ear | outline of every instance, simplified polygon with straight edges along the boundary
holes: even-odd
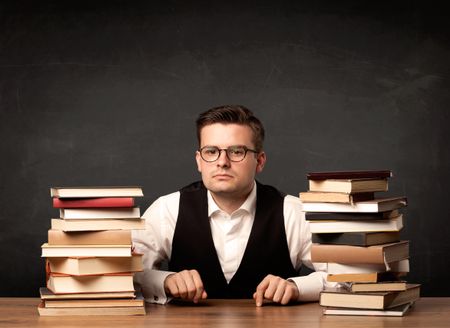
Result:
[[[266,162],[267,158],[265,152],[264,153],[263,151],[258,154],[256,160],[257,160],[256,173],[258,173],[262,172]]]
[[[199,151],[196,151],[196,157],[195,157],[197,165],[198,172],[202,173],[201,172],[201,165],[202,161]]]

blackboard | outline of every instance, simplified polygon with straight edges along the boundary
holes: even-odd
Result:
[[[422,296],[450,296],[447,280],[450,248],[448,185],[450,172],[449,161],[449,33],[445,11],[424,2],[400,1],[386,5],[377,3],[362,6],[359,1],[339,1],[332,4],[275,2],[256,2],[248,5],[233,1],[211,2],[165,1],[11,2],[0,4],[0,255],[2,266],[0,274],[0,296],[37,296],[39,287],[45,284],[44,260],[40,258],[40,245],[46,241],[51,218],[59,215],[51,206],[50,186],[98,185],[142,185],[145,197],[139,200],[142,211],[159,196],[174,191],[199,178],[194,161],[196,142],[194,122],[199,113],[211,107],[224,104],[242,104],[252,109],[265,125],[267,136],[265,146],[268,162],[259,180],[294,195],[307,189],[306,173],[311,171],[367,169],[389,169],[393,171],[389,195],[407,195],[410,204],[405,212],[406,225],[401,236],[411,241],[411,270],[408,281],[422,283]]]

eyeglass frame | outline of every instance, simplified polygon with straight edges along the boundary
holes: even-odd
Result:
[[[244,145],[236,145],[230,146],[226,148],[220,148],[216,146],[210,146],[206,145],[199,149],[198,149],[200,156],[205,162],[210,163],[216,162],[220,157],[222,151],[225,151],[226,156],[229,161],[236,163],[242,162],[245,159],[248,152],[252,152],[256,154],[260,153],[261,152],[253,149],[251,149]],[[232,147],[240,147],[244,149],[245,151],[243,158],[240,160],[232,160],[229,155],[228,152]],[[211,161],[205,159],[202,154],[202,150],[206,148],[214,148],[219,151],[218,155],[216,159]]]

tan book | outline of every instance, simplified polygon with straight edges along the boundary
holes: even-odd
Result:
[[[394,272],[388,271],[390,272],[377,272],[365,273],[331,274],[327,274],[327,281],[343,283],[348,282],[365,282],[365,283],[386,281],[397,280],[401,279],[407,273],[401,272]]]
[[[327,179],[325,180],[309,180],[309,191],[322,192],[339,192],[351,194],[353,193],[372,192],[383,192],[388,190],[388,179]]]
[[[82,293],[72,294],[74,293],[66,294],[55,294],[45,287],[41,287],[39,290],[40,294],[40,298],[43,300],[58,300],[81,299],[100,299],[123,298],[135,298],[135,291],[119,292],[112,292],[90,293]]]
[[[134,291],[133,280],[133,274],[112,274],[104,275],[82,276],[74,276],[51,273],[48,278],[47,283],[47,288],[56,294],[69,293],[92,293],[115,292]]]
[[[334,233],[357,232],[385,232],[400,231],[403,227],[403,214],[391,219],[379,220],[355,221],[345,221],[341,220],[331,221],[327,221],[323,220],[319,221],[308,221],[309,223],[311,233]]]
[[[401,272],[408,273],[410,270],[409,259],[403,259],[403,260],[387,263],[382,264],[376,263],[357,263],[351,264],[335,263],[333,262],[327,263],[327,273],[332,274],[367,273],[386,272],[384,271]]]
[[[143,195],[142,188],[138,186],[92,186],[90,187],[54,187],[50,189],[51,197],[64,198],[86,198],[109,197],[142,197]]]
[[[319,202],[344,203],[351,204],[355,202],[361,201],[365,201],[374,199],[374,192],[368,193],[359,193],[353,194],[333,192],[319,192],[309,191],[307,192],[300,192],[299,197],[302,202]]]
[[[377,263],[384,264],[409,258],[409,241],[400,241],[400,242],[378,245],[364,247],[360,246],[338,245],[317,244],[313,244],[311,248],[311,258],[312,262],[331,262],[347,264],[358,263]]]
[[[60,218],[67,219],[65,220],[72,219],[140,219],[140,207],[131,207],[129,208],[64,208],[60,209]]]
[[[113,230],[141,230],[145,229],[145,219],[87,219],[73,220],[55,219],[51,219],[51,229],[66,231],[90,231]]]
[[[407,289],[407,285],[406,281],[385,281],[387,282],[368,283],[354,282],[349,284],[345,286],[349,291],[354,292],[374,292],[397,291],[403,291]]]
[[[381,309],[387,309],[416,301],[420,296],[420,284],[408,284],[406,290],[398,292],[361,293],[354,293],[350,292],[344,288],[338,288],[326,289],[320,293],[320,297],[319,304],[322,306],[346,308]]]
[[[53,257],[46,259],[48,260],[51,272],[72,275],[90,275],[129,272],[137,272],[143,270],[142,259],[142,254],[134,254],[130,257],[110,257],[106,258],[102,257]]]
[[[42,257],[131,257],[132,254],[131,245],[49,245],[48,243],[44,243],[41,247],[42,251]]]
[[[93,231],[86,231],[80,232],[76,231],[72,232],[66,232],[61,230],[49,229],[48,232],[48,244],[53,245],[89,245],[93,244],[104,245],[118,245],[132,244],[132,237],[131,230],[115,230]]]
[[[145,306],[127,307],[104,307],[82,308],[49,308],[45,307],[43,300],[38,307],[38,311],[40,316],[90,316],[98,315],[103,316],[120,315],[121,316],[126,315],[146,315]]]
[[[140,307],[144,306],[144,299],[74,299],[72,300],[45,300],[44,304],[46,308],[87,308],[110,307]]]
[[[328,315],[334,315],[357,316],[384,316],[401,317],[405,315],[410,308],[415,302],[410,302],[412,303],[407,303],[399,306],[384,310],[380,310],[372,309],[374,310],[364,309],[341,308],[333,307],[327,307],[323,310],[323,314]]]
[[[302,203],[302,210],[305,212],[336,212],[359,213],[372,213],[385,212],[395,210],[407,206],[407,201],[406,197],[392,197],[388,198],[380,198],[367,201],[363,201],[350,204],[334,203],[318,202]]]

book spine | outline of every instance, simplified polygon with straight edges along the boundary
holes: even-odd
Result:
[[[134,198],[130,197],[118,198],[120,197],[110,197],[106,198],[97,198],[83,199],[69,200],[57,198],[53,198],[53,208],[94,208],[117,207],[133,207],[135,202],[134,203]]]

